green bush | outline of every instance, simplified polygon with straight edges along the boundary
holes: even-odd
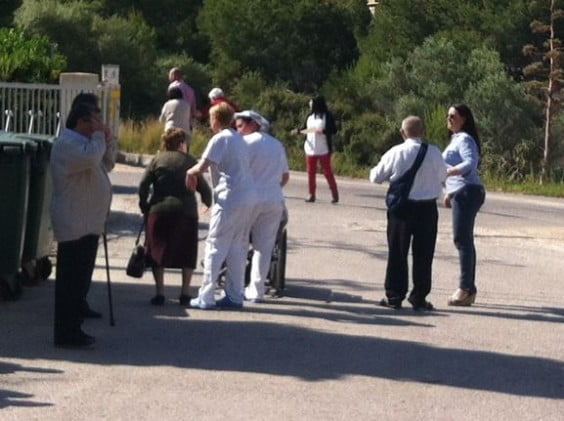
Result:
[[[440,105],[434,105],[427,108],[424,114],[424,119],[426,130],[426,139],[431,143],[436,144],[442,151],[448,143],[448,131],[446,125],[447,108]]]
[[[511,80],[504,73],[500,72],[489,76],[470,86],[466,93],[467,102],[474,112],[483,146],[482,160],[483,170],[487,172],[500,174],[514,180],[522,179],[526,174],[536,170],[535,165],[539,162],[542,151],[542,134],[535,120],[540,117],[540,109],[525,93],[521,85]],[[538,139],[536,143],[533,139]]]
[[[0,80],[4,81],[23,82],[40,82],[45,83],[54,81],[66,65],[65,58],[57,52],[57,47],[45,36],[36,35],[26,36],[22,30],[11,28],[0,28]]]
[[[168,75],[169,70],[173,67],[178,67],[182,69],[184,75],[184,79],[195,91],[198,107],[201,107],[209,102],[207,94],[212,87],[212,72],[209,66],[197,62],[191,57],[183,53],[179,54],[165,55],[159,57],[156,64],[157,73],[156,78],[159,82],[159,97],[163,103],[167,99]]]
[[[269,82],[284,81],[294,89],[312,91],[319,88],[333,69],[343,69],[351,65],[358,57],[356,34],[362,33],[358,25],[368,25],[366,10],[355,7],[342,7],[335,3],[315,0],[298,0],[291,2],[284,0],[270,0],[267,5],[263,0],[211,0],[204,2],[198,20],[200,29],[210,40],[212,51],[211,57],[217,71],[217,82],[226,86],[233,77],[251,71],[259,71]]]
[[[60,52],[67,58],[67,66],[66,71],[77,72],[99,72],[101,60],[92,27],[93,21],[96,16],[98,6],[93,2],[73,1],[62,3],[56,0],[26,0],[16,12],[14,20],[17,27],[21,28],[28,34],[46,36],[58,45]]]

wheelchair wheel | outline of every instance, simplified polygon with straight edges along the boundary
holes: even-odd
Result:
[[[37,261],[37,273],[40,280],[47,280],[51,274],[52,272],[53,267],[52,263],[49,258],[49,257],[46,256],[41,258]]]
[[[287,244],[287,232],[288,231],[284,230],[280,243],[279,249],[278,272],[279,284],[281,290],[285,289],[285,280],[286,266]]]
[[[11,301],[17,300],[21,297],[23,289],[20,274],[18,273],[12,278],[0,278],[0,300]]]
[[[248,253],[247,258],[245,270],[245,275],[244,282],[246,288],[250,283],[251,276],[252,260],[254,252],[251,248]]]
[[[271,265],[269,274],[270,282],[271,287],[278,291],[282,291],[285,287],[285,272],[286,260],[287,238],[287,233],[285,229],[281,235],[275,246],[273,253],[273,259]]]

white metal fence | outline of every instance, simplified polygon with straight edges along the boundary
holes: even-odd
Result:
[[[100,85],[95,89],[70,88],[57,85],[41,84],[11,83],[0,82],[0,109],[2,113],[0,125],[0,130],[8,132],[33,133],[52,135],[58,135],[65,122],[66,116],[74,97],[81,92],[94,92],[99,98],[104,122],[110,126],[114,135],[118,137],[119,123],[120,89],[117,85]]]

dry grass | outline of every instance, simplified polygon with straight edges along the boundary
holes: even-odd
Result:
[[[160,139],[163,129],[163,124],[159,122],[157,118],[150,118],[139,122],[135,122],[131,120],[125,121],[121,123],[119,144],[122,151],[146,154],[154,154],[160,149]],[[195,156],[199,156],[202,152],[211,134],[208,128],[196,122],[192,136],[190,153]]]

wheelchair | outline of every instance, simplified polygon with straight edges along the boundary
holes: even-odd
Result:
[[[282,296],[286,285],[286,269],[287,247],[287,234],[288,212],[286,206],[284,208],[271,258],[270,266],[265,286],[267,294],[273,297],[278,297]],[[250,247],[248,252],[245,273],[245,286],[249,285],[250,281],[252,261],[254,251],[252,247],[252,237],[250,240]],[[226,271],[226,267],[224,262],[220,271],[217,282],[218,286],[223,286],[225,281]]]

